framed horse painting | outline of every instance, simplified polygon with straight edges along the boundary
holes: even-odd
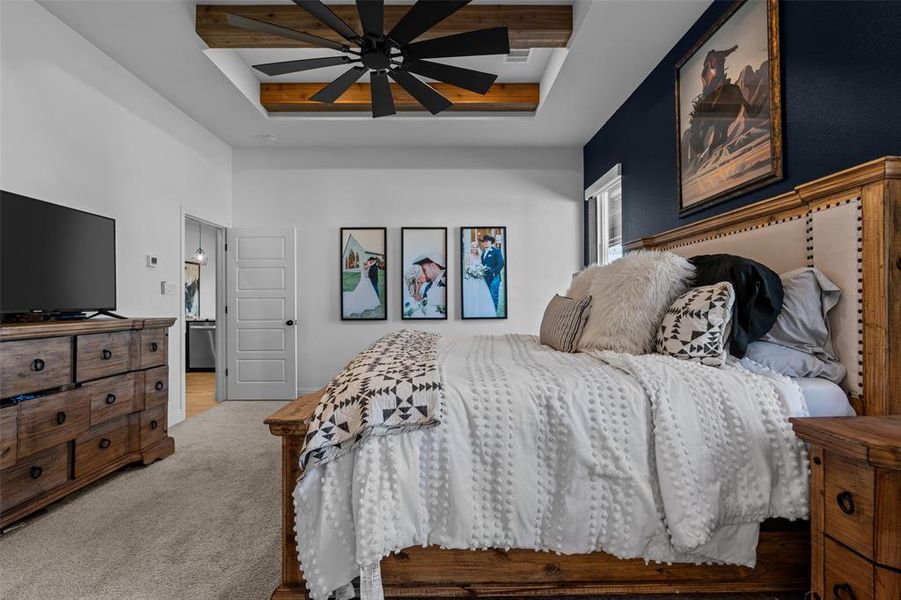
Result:
[[[782,150],[777,0],[739,0],[732,5],[720,19],[695,45],[676,66],[676,88],[677,146],[679,213],[685,215],[782,179]]]

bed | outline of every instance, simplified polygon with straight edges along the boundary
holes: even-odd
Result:
[[[821,269],[847,293],[832,316],[836,351],[848,371],[849,398],[858,414],[901,413],[901,399],[891,397],[887,391],[899,374],[886,367],[901,351],[901,303],[895,290],[901,289],[901,244],[897,224],[901,217],[901,161],[888,157],[827,177],[780,196],[630,244],[632,248],[662,248],[686,255],[727,252],[755,259],[781,271],[807,265]],[[809,531],[803,521],[767,520],[761,526],[753,567],[621,559],[605,552],[559,554],[511,549],[488,534],[471,545],[488,547],[483,552],[414,546],[402,547],[381,562],[381,588],[388,597],[416,597],[525,596],[671,592],[778,591],[806,590],[809,586]],[[287,406],[266,420],[273,434],[282,437],[283,457],[282,581],[273,598],[306,598],[308,589],[297,556],[294,495],[300,473],[301,448],[319,396],[311,394]],[[314,577],[319,577],[317,564],[303,566]],[[510,347],[529,344],[527,339],[509,340]],[[393,539],[417,542],[415,535]],[[630,555],[628,549],[618,549],[619,555]],[[787,508],[786,516],[798,516]],[[301,494],[297,506],[304,507]],[[560,549],[567,553],[579,548]],[[480,529],[470,524],[470,532]]]

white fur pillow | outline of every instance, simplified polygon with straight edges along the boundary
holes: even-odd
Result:
[[[687,259],[670,252],[646,251],[634,251],[607,265],[590,267],[578,274],[573,281],[567,296],[577,299],[592,295],[592,307],[577,350],[604,349],[635,354],[653,352],[655,335],[665,313],[675,299],[685,291],[694,273],[694,268]]]

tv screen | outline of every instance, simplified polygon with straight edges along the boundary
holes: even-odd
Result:
[[[0,313],[18,313],[34,311],[65,312],[96,310],[115,310],[116,304],[115,220],[97,215],[41,201],[5,191],[0,191]]]

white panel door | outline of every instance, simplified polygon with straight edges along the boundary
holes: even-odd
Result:
[[[227,385],[229,399],[293,399],[296,395],[296,334],[297,328],[295,298],[295,230],[291,228],[234,228],[228,230],[227,251]]]

